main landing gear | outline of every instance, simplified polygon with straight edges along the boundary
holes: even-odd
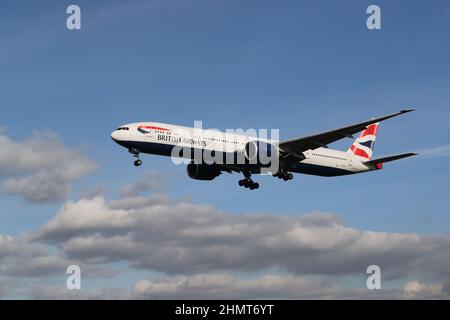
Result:
[[[141,161],[139,156],[140,152],[139,150],[132,148],[130,148],[129,151],[133,156],[133,157],[137,159],[134,161],[134,165],[137,167],[141,166],[142,165],[142,161]]]
[[[251,190],[258,189],[259,187],[259,183],[255,182],[251,179],[251,176],[250,172],[244,172],[244,176],[246,177],[238,182],[239,186],[245,186],[243,187],[248,188]]]
[[[278,173],[273,175],[275,177],[280,178],[278,179],[283,179],[285,181],[292,180],[293,178],[293,174],[283,170],[280,170]]]

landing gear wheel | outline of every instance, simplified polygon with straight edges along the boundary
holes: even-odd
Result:
[[[283,170],[278,172],[274,175],[273,176],[283,180],[285,181],[292,180],[293,178],[293,174],[289,172]]]
[[[129,148],[129,153],[131,153],[136,160],[134,161],[134,165],[137,167],[142,165],[142,162],[139,157],[140,151],[134,148]]]
[[[251,190],[257,189],[259,188],[259,184],[252,181],[250,173],[246,172],[244,174],[245,178],[241,180],[238,181],[239,186],[242,186]]]

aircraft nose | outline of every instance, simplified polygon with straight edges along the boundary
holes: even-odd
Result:
[[[119,135],[118,131],[113,131],[111,134],[112,141],[113,140],[117,142],[119,139]]]

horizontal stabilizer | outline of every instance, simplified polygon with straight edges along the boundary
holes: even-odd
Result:
[[[401,159],[417,155],[416,153],[404,153],[406,154],[402,154],[391,156],[375,159],[368,161],[364,162],[364,164],[368,165],[372,165],[384,163]]]
[[[406,113],[414,111],[414,109],[404,109],[399,112],[372,119],[347,126],[311,135],[296,138],[280,142],[279,145],[280,150],[286,153],[293,151],[299,153],[312,149],[313,150],[327,145],[347,137],[351,137],[355,134],[366,129],[371,125]]]

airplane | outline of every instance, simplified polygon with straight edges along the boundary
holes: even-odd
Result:
[[[261,174],[267,165],[260,160],[259,154],[275,155],[278,162],[277,168],[270,174],[285,181],[292,180],[294,173],[331,177],[381,170],[385,163],[417,155],[416,153],[406,153],[372,159],[373,150],[380,122],[416,110],[414,109],[404,109],[399,112],[319,133],[282,141],[256,138],[251,136],[239,134],[214,131],[155,122],[142,122],[123,125],[112,132],[111,137],[117,144],[126,148],[136,159],[133,164],[137,167],[143,164],[140,158],[140,153],[168,156],[174,156],[174,148],[182,148],[181,152],[175,154],[176,157],[188,159],[187,173],[190,178],[200,180],[213,180],[224,172],[233,172],[242,173],[244,177],[238,184],[251,190],[259,188],[259,183],[252,181],[252,174]],[[220,158],[232,154],[235,161],[239,154],[244,162],[228,161],[216,162],[212,163],[195,161],[193,155],[196,151],[221,154]],[[345,138],[355,139],[347,151],[330,149],[327,145]],[[360,131],[361,133],[357,139],[352,136]]]

